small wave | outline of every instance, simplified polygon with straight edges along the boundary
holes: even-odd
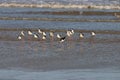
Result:
[[[62,4],[58,3],[52,4],[44,3],[46,4],[29,4],[25,3],[27,4],[21,3],[0,3],[0,7],[28,7],[35,8],[33,7],[46,8],[75,8],[84,9],[82,8],[89,9],[120,9],[120,6],[118,5],[93,5],[95,4],[90,5],[86,5],[82,4],[84,5],[78,4]]]

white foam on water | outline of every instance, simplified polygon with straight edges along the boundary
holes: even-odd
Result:
[[[83,5],[79,4],[69,4],[65,5],[67,4],[62,4],[58,3],[52,4],[47,3],[43,4],[37,4],[29,3],[31,4],[25,3],[20,4],[22,3],[0,3],[0,7],[25,7],[36,8],[34,7],[39,8],[56,8],[60,9],[58,8],[72,9],[77,9],[75,8],[80,9],[90,9],[88,8],[97,9],[118,9],[119,11],[120,7],[119,5],[111,5],[113,4],[109,5],[101,5],[91,4],[91,6],[88,2],[88,4],[81,4]]]

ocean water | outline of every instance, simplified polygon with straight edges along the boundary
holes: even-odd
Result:
[[[52,79],[59,80],[118,80],[120,77],[119,78],[120,70],[120,62],[119,64],[120,58],[120,23],[119,21],[120,19],[113,15],[114,12],[119,12],[119,10],[106,10],[89,9],[91,10],[85,9],[73,9],[39,8],[9,8],[1,7],[0,10],[0,66],[0,80],[54,80]],[[52,40],[49,36],[49,31],[54,31],[54,34],[61,34],[62,36],[66,36],[66,31],[71,29],[75,30],[75,34],[71,37],[67,37],[65,41],[66,42],[61,43],[58,41],[60,40],[56,38],[56,35]],[[46,35],[47,40],[41,40],[41,36],[38,34],[37,30],[39,28],[47,33],[47,37]],[[39,35],[39,39],[35,39],[27,34],[28,29],[29,30],[30,30],[35,34]],[[20,31],[24,31],[25,35],[25,37],[21,40],[17,40],[18,35],[19,37]],[[102,12],[102,14],[102,15],[97,14],[97,15],[93,14],[95,15],[88,14],[91,12],[89,11]],[[83,33],[85,37],[82,39],[79,38],[79,33]],[[91,36],[92,31],[96,32],[96,36]],[[107,13],[103,14],[105,12]]]

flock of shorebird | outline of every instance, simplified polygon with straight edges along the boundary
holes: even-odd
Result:
[[[66,33],[66,35],[64,36],[59,35],[61,34],[56,34],[55,36],[54,32],[50,31],[49,34],[50,37],[52,38],[57,37],[59,40],[59,42],[64,42],[66,39],[66,37],[72,37],[70,36],[74,35],[75,32],[72,28],[71,30],[67,30]],[[39,34],[34,33],[30,30],[27,31],[27,35],[31,36],[35,39],[39,39],[39,35],[38,34],[42,35],[42,39],[41,37],[42,40],[46,40],[46,34],[47,36],[46,32],[45,32],[40,29],[38,29],[37,33]],[[18,36],[18,40],[22,40],[23,37],[25,37],[25,32],[22,30]],[[79,33],[79,38],[84,38],[84,34],[83,33]],[[91,36],[95,37],[94,36],[97,34],[95,32],[91,32]]]

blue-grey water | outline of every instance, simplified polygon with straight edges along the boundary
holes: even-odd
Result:
[[[54,12],[71,11],[76,11],[80,12],[89,11],[86,9],[74,9],[76,10],[69,9],[65,9],[31,8],[6,8],[2,7],[1,9],[0,7],[0,80],[54,80],[52,79],[59,80],[119,80],[120,78],[119,76],[120,72],[120,62],[119,64],[120,58],[120,24],[119,22],[115,22],[107,21],[109,22],[100,21],[102,22],[90,21],[78,21],[78,19],[97,20],[119,20],[119,18],[117,18],[113,15],[86,15],[78,14],[80,15],[70,14],[57,14]],[[69,30],[71,29],[75,30],[75,34],[71,37],[66,39],[65,42],[61,43],[56,39],[56,35],[53,40],[49,36],[49,31],[46,32],[47,36],[46,35],[47,40],[41,40],[41,36],[39,34],[39,39],[34,41],[33,37],[29,36],[28,35],[26,30],[24,32],[24,28],[27,29],[30,29],[33,33],[38,34],[38,32],[33,30],[33,29],[37,29],[39,28],[44,30],[45,29],[52,30],[52,29],[56,30],[54,34],[58,34],[58,33],[65,37],[66,33],[64,30]],[[19,35],[21,30],[19,29],[23,29],[25,36],[22,40],[18,40],[17,38]],[[79,38],[79,34],[80,32],[84,34],[84,38],[82,39]],[[94,31],[96,32],[96,36],[92,37],[90,33],[92,32],[90,31]],[[104,11],[107,12],[120,12],[117,10],[107,10],[109,11]],[[91,11],[98,11],[96,10],[88,10]],[[74,19],[74,22],[69,20]],[[63,30],[63,31],[58,32],[60,31],[58,30]],[[39,17],[39,20],[35,20],[38,19]]]
[[[119,28],[120,23],[118,22],[115,23],[111,22],[81,22],[75,21],[78,19],[87,19],[92,20],[90,19],[100,20],[98,19],[103,20],[115,20],[119,19],[112,15],[91,15],[93,16],[89,15],[66,15],[62,14],[64,15],[45,13],[47,14],[41,13],[44,12],[52,12],[69,11],[76,11],[80,12],[83,11],[83,12],[87,10],[85,9],[86,10],[78,9],[74,10],[64,9],[55,9],[39,8],[0,8],[0,17],[17,18],[41,18],[54,19],[58,18],[57,19],[61,18],[59,19],[68,19],[68,21],[54,21],[56,20],[52,21],[46,20],[47,21],[39,20],[41,21],[31,20],[32,21],[28,20],[0,20],[0,23],[1,27],[0,25],[1,29],[2,27],[6,28],[17,28],[15,27],[20,28],[46,28],[51,29],[49,28],[62,29],[68,29],[72,28],[75,29],[79,29],[96,30],[120,30],[120,26]],[[73,22],[69,22],[69,19],[74,19],[76,20]],[[89,11],[93,11],[95,10],[91,10]],[[110,11],[110,12],[114,12],[114,11]],[[116,13],[118,10],[115,11]],[[9,27],[8,26],[9,24]]]

